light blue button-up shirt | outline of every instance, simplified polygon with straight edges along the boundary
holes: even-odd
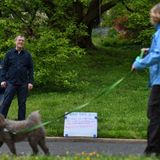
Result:
[[[149,86],[158,85],[160,85],[160,25],[159,23],[156,27],[156,31],[154,35],[153,36],[152,42],[149,50],[147,55],[143,58],[136,58],[135,62],[133,63],[133,67],[136,69],[143,69],[149,67],[150,78],[149,79]]]

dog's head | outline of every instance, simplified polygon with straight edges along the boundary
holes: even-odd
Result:
[[[0,128],[5,128],[5,124],[6,125],[4,116],[1,114],[0,115]]]

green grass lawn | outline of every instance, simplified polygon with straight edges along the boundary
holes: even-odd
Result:
[[[16,160],[155,160],[159,158],[157,157],[151,157],[135,156],[108,156],[100,155],[95,153],[91,153],[85,154],[82,153],[81,155],[69,156],[52,156],[48,157],[38,156],[28,156],[22,157],[24,156],[16,157],[11,156],[13,157],[11,157],[7,155],[3,155],[1,156],[1,160],[11,160],[9,159]]]
[[[36,110],[40,110],[42,117],[42,121],[48,121],[62,115],[66,112],[71,110],[80,105],[86,102],[99,93],[105,88],[108,87],[125,75],[130,71],[131,65],[137,54],[139,54],[139,47],[135,46],[130,46],[126,47],[108,47],[90,51],[78,61],[74,60],[73,61],[71,66],[80,71],[79,78],[79,82],[83,80],[87,83],[82,89],[71,91],[64,92],[50,91],[43,91],[37,90],[31,92],[27,102],[27,115],[32,111]],[[148,75],[147,71],[141,71],[134,73],[126,79],[109,94],[105,95],[94,101],[85,108],[79,111],[98,112],[98,137],[110,137],[133,138],[146,138],[146,131],[147,123],[146,112],[147,108],[146,107],[149,90],[147,86]],[[48,136],[63,136],[63,126],[65,120],[61,119],[58,121],[56,121],[51,124],[46,126]],[[16,98],[13,102],[9,112],[9,118],[13,119],[17,118],[17,103]]]

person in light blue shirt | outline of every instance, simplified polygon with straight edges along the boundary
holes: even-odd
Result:
[[[149,86],[151,87],[151,91],[150,96],[148,102],[148,112],[147,117],[148,115],[149,123],[147,133],[147,146],[144,152],[146,156],[147,155],[150,155],[155,154],[160,157],[160,3],[159,3],[153,7],[150,12],[150,16],[151,22],[155,27],[156,31],[153,36],[152,41],[150,48],[144,48],[141,50],[148,54],[143,58],[137,57],[132,66],[132,71],[134,70],[138,70],[146,68],[150,67],[149,68],[149,74],[150,72],[149,81]]]

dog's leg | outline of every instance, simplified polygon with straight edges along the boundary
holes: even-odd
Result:
[[[13,141],[10,141],[6,142],[6,143],[11,152],[16,155],[15,143]]]
[[[38,143],[46,155],[50,155],[48,147],[46,145],[45,141],[45,137],[44,137],[40,139]]]
[[[28,140],[33,152],[33,155],[37,155],[38,151],[37,142],[34,140],[36,139],[28,138]]]

